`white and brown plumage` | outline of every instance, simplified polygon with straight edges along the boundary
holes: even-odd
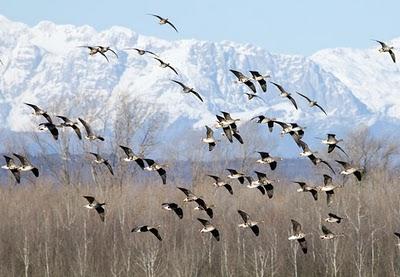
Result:
[[[98,214],[100,217],[101,221],[103,221],[104,223],[105,217],[105,211],[103,207],[107,203],[100,203],[92,196],[83,196],[89,203],[83,207],[90,209],[95,209]]]
[[[305,238],[305,234],[302,230],[302,227],[300,223],[293,219],[291,219],[292,227],[293,231],[293,235],[289,236],[288,240],[296,240],[298,241],[303,252],[305,255],[307,252],[307,242]]]
[[[357,167],[354,166],[349,163],[343,161],[335,160],[338,163],[343,167],[343,170],[339,173],[343,175],[347,175],[354,174],[359,182],[360,181],[361,181],[363,173],[361,168]]]
[[[268,179],[267,175],[264,173],[256,171],[253,172],[256,173],[259,183],[263,186],[267,194],[268,198],[272,198],[274,193],[274,188],[272,184],[274,180],[272,180]]]
[[[92,129],[88,123],[84,120],[82,118],[78,118],[78,119],[84,127],[87,135],[84,137],[88,140],[93,141],[97,139],[101,141],[104,141],[104,138],[95,134],[92,130]]]
[[[199,231],[202,233],[206,233],[211,232],[212,236],[218,241],[220,240],[220,236],[219,232],[214,225],[211,224],[210,221],[204,219],[198,218],[197,219],[204,227]]]
[[[391,57],[393,62],[396,63],[396,59],[395,55],[393,51],[394,47],[393,46],[389,46],[385,43],[381,41],[377,40],[373,40],[377,42],[381,45],[381,48],[377,51],[384,53],[384,52],[388,52],[389,53]]]
[[[63,122],[59,125],[62,127],[71,127],[73,129],[80,140],[82,139],[82,135],[81,134],[80,129],[77,122],[75,122],[64,116],[55,116],[63,120]]]
[[[336,223],[340,224],[343,219],[342,217],[338,216],[337,215],[332,213],[328,213],[328,217],[323,220],[329,223]]]
[[[162,60],[158,58],[154,57],[153,59],[154,59],[160,62],[160,67],[165,68],[170,68],[175,74],[179,75],[177,71],[168,63],[167,63]]]
[[[216,127],[222,127],[225,135],[232,144],[233,140],[233,137],[242,144],[244,143],[242,138],[239,133],[236,123],[238,121],[240,121],[240,119],[233,119],[230,114],[230,113],[222,111],[220,112],[224,115],[222,117],[218,115],[216,116],[219,122],[218,122]]]
[[[285,90],[282,86],[274,82],[270,82],[273,84],[277,87],[280,92],[281,97],[285,97],[289,99],[296,109],[296,110],[298,109],[297,104],[295,100],[291,95],[290,93]]]
[[[338,145],[338,143],[343,141],[343,139],[337,139],[335,134],[329,133],[331,134],[327,134],[327,139],[323,139],[321,142],[326,145],[328,145],[328,153],[330,153],[336,148],[337,148],[343,152],[346,156],[348,156],[346,152]]]
[[[134,153],[132,149],[126,146],[119,145],[119,147],[123,150],[126,155],[126,156],[123,160],[127,162],[134,161],[137,163],[142,170],[145,168],[144,160],[140,157]]]
[[[257,119],[257,121],[256,122],[260,124],[267,124],[268,127],[270,132],[274,131],[273,130],[274,124],[276,120],[275,118],[270,118],[263,115],[259,115],[261,116],[257,116],[250,119],[253,120]]]
[[[10,170],[10,171],[13,175],[16,180],[16,181],[19,185],[20,181],[20,171],[19,167],[11,157],[4,155],[3,156],[6,161],[6,165],[3,165],[2,168],[5,169]]]
[[[248,185],[245,186],[251,189],[257,188],[264,196],[265,194],[265,190],[264,186],[260,181],[259,179],[255,180],[250,176],[245,176],[246,180],[248,181]]]
[[[231,174],[227,175],[227,178],[234,179],[238,179],[238,180],[242,185],[244,182],[244,180],[245,174],[237,171],[238,170],[232,169],[225,169]]]
[[[104,57],[107,61],[108,63],[109,61],[109,60],[107,56],[106,56],[104,52],[102,52],[99,46],[93,46],[86,45],[82,46],[78,46],[78,47],[85,48],[89,49],[89,55],[92,56],[93,56],[98,53]]]
[[[182,82],[175,80],[170,80],[180,85],[182,88],[183,93],[189,94],[190,93],[194,94],[202,103],[203,101],[203,100],[199,93],[194,90],[194,88],[189,87],[182,83]]]
[[[43,130],[45,130],[49,131],[55,140],[58,140],[58,137],[59,133],[57,128],[55,124],[48,122],[44,122],[46,123],[40,123],[39,126],[39,130],[45,131]]]
[[[49,123],[52,123],[52,119],[51,118],[46,111],[40,108],[36,105],[28,103],[23,103],[26,105],[30,106],[34,110],[32,114],[35,115],[39,116],[43,116]]]
[[[194,200],[198,206],[195,207],[194,210],[198,210],[205,211],[210,218],[213,218],[214,212],[213,214],[213,209],[214,205],[207,205],[203,198],[197,197],[198,198]]]
[[[236,76],[237,80],[238,83],[242,83],[246,85],[248,87],[255,93],[256,93],[256,88],[252,81],[250,80],[252,79],[246,76],[242,73],[238,71],[230,69],[231,72]]]
[[[282,127],[281,133],[280,133],[282,136],[286,134],[290,134],[292,137],[296,137],[297,139],[301,139],[304,135],[304,130],[307,128],[301,126],[296,123],[289,123],[278,121],[275,120],[274,122]],[[298,144],[297,140],[296,143]]]
[[[314,199],[314,200],[318,200],[318,192],[317,188],[307,185],[307,183],[305,182],[293,181],[293,183],[296,183],[301,187],[297,189],[297,192],[310,192],[312,195]]]
[[[320,235],[320,238],[324,240],[329,240],[334,239],[345,235],[343,234],[335,234],[331,231],[324,225],[323,226],[322,224],[321,229],[323,233],[323,235]]]
[[[273,157],[267,152],[256,152],[262,157],[256,161],[257,163],[264,164],[269,164],[271,170],[275,170],[277,166],[277,161],[280,160],[281,160],[281,158]]]
[[[20,170],[18,171],[31,171],[35,177],[39,177],[39,169],[32,165],[32,164],[26,157],[15,153],[12,154],[19,159],[21,163],[21,164],[18,169]]]
[[[144,54],[148,53],[154,56],[158,57],[158,55],[148,50],[136,48],[127,48],[124,50],[136,50],[139,55],[146,55]]]
[[[227,183],[223,181],[222,180],[220,177],[213,175],[206,175],[214,179],[214,181],[213,185],[217,187],[217,188],[224,187],[232,196],[233,194],[233,190],[231,186]]]
[[[259,229],[258,224],[259,222],[251,220],[250,215],[245,212],[242,210],[238,210],[239,215],[241,216],[244,222],[238,225],[241,228],[250,228],[257,237],[259,234]]]
[[[181,207],[180,208],[178,204],[172,202],[168,203],[162,203],[162,209],[169,211],[174,211],[179,218],[182,219],[183,217],[183,211]]]
[[[325,174],[323,175],[324,179],[324,183],[322,186],[318,186],[317,189],[326,193],[327,197],[327,205],[330,206],[333,201],[334,191],[335,190],[342,187],[342,185],[335,185],[332,180],[332,179],[333,178],[328,175]]]
[[[95,158],[94,162],[98,164],[104,164],[108,169],[113,176],[114,174],[111,164],[107,161],[109,160],[104,159],[101,155],[98,154],[93,152],[89,152],[89,154],[93,155]]]
[[[160,234],[159,233],[158,229],[157,229],[154,227],[146,225],[142,225],[140,226],[135,227],[130,231],[133,232],[137,233],[144,232],[149,232],[153,234],[159,241],[162,241],[162,238]]]
[[[316,102],[318,101],[312,100],[310,98],[303,94],[298,92],[295,92],[299,95],[304,98],[308,101],[309,107],[314,107],[314,106],[319,108],[325,115],[327,115],[326,111]]]
[[[257,71],[250,71],[250,72],[252,75],[252,79],[258,82],[264,93],[265,92],[267,91],[267,84],[266,79],[270,78],[270,75],[263,75],[261,74]]]
[[[181,187],[177,187],[179,190],[183,192],[186,196],[185,200],[184,198],[183,201],[184,202],[190,202],[194,201],[199,198],[200,197],[198,197],[188,189]]]
[[[178,32],[177,28],[170,22],[168,18],[164,18],[158,15],[154,14],[147,14],[154,17],[155,17],[159,19],[159,24],[162,25],[168,24],[169,25],[177,32]]]
[[[166,180],[167,176],[166,171],[163,167],[165,167],[155,162],[154,160],[150,159],[144,159],[144,160],[147,164],[147,165],[144,169],[148,171],[157,171],[157,172],[160,176],[164,185],[166,184]]]
[[[205,125],[206,129],[206,138],[202,138],[202,140],[203,142],[208,144],[209,148],[209,151],[212,151],[216,145],[216,141],[213,135],[214,133],[212,129],[210,127],[206,126]]]

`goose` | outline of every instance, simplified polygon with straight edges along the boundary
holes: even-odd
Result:
[[[328,145],[328,153],[330,153],[336,148],[338,148],[340,150],[348,157],[348,155],[338,144],[338,143],[343,141],[343,139],[337,139],[335,134],[329,133],[331,134],[327,134],[327,139],[322,139],[321,141],[323,144]]]
[[[210,218],[213,218],[213,209],[211,209],[215,206],[213,205],[208,206],[204,200],[202,198],[198,197],[194,201],[199,205],[193,209],[196,210],[198,210],[205,211]]]
[[[276,119],[274,118],[269,118],[263,115],[261,115],[259,116],[254,117],[250,120],[253,120],[257,119],[256,123],[263,124],[267,124],[269,129],[269,132],[272,132],[273,130],[274,124]]]
[[[307,185],[305,182],[293,181],[293,183],[296,183],[301,187],[297,189],[297,192],[310,192],[312,195],[315,201],[319,200],[318,199],[318,190],[314,187]]]
[[[263,194],[261,195],[265,195],[265,189],[263,185],[264,184],[261,184],[260,180],[252,180],[254,179],[250,176],[245,176],[245,177],[249,184],[247,185],[246,186],[246,187],[251,189],[256,188]]]
[[[232,124],[231,124],[232,136],[241,144],[245,143],[244,142],[241,136],[238,131],[236,123]]]
[[[109,60],[107,56],[106,57],[105,53],[100,50],[99,46],[93,46],[86,45],[82,46],[78,46],[78,47],[85,48],[89,49],[89,55],[92,56],[93,56],[98,53],[102,55],[107,61],[108,63],[109,61]]]
[[[158,57],[158,55],[150,51],[142,49],[136,48],[127,48],[123,50],[136,50],[139,55],[143,55],[147,53],[148,53],[154,56]]]
[[[269,164],[271,170],[275,170],[277,165],[277,161],[280,160],[281,160],[281,158],[273,157],[267,152],[256,152],[262,157],[256,161],[257,163],[264,164]]]
[[[227,112],[221,111],[222,115],[223,113],[224,119],[225,124],[230,125],[230,126],[234,124],[237,124],[235,123],[241,120],[239,119],[233,119],[231,115]]]
[[[90,209],[95,209],[100,217],[101,221],[103,221],[104,223],[105,217],[105,211],[103,207],[107,203],[101,203],[96,200],[95,197],[91,196],[83,196],[88,202],[88,204],[83,207]]]
[[[267,194],[268,198],[270,198],[270,200],[273,196],[274,188],[272,184],[272,182],[275,180],[270,180],[268,179],[266,174],[261,172],[255,171],[254,171],[256,174],[260,184],[263,185],[264,188]]]
[[[42,116],[50,123],[52,123],[52,119],[51,118],[46,111],[33,104],[27,103],[23,103],[26,105],[30,106],[34,110],[32,114],[38,116]]]
[[[244,181],[245,174],[241,173],[234,169],[225,169],[231,174],[227,175],[227,178],[234,179],[238,179],[238,181],[239,181],[241,185],[242,183],[243,185]]]
[[[95,158],[94,162],[98,164],[104,164],[108,169],[112,175],[114,175],[113,170],[110,163],[100,155],[96,153],[92,152],[89,152],[89,154],[93,155]]]
[[[14,158],[8,157],[10,156],[3,155],[6,161],[6,165],[3,165],[2,168],[5,169],[10,170],[10,171],[13,175],[16,180],[16,181],[19,185],[20,181],[20,170],[18,165],[16,165],[13,159]]]
[[[332,177],[331,177],[328,175],[325,174],[323,175],[324,179],[324,185],[322,186],[318,186],[317,189],[326,193],[327,197],[327,205],[330,206],[333,201],[334,190],[343,186],[341,185],[337,185],[333,184]]]
[[[226,123],[225,124],[229,125],[231,134],[232,135],[231,138],[230,142],[232,142],[232,136],[239,141],[239,143],[243,144],[243,140],[238,131],[236,123],[238,121],[240,121],[240,119],[233,119],[230,114],[230,113],[222,111],[221,110],[222,115],[223,113],[224,119],[221,121]],[[227,128],[223,128],[225,134],[228,136],[227,132],[226,131]],[[217,119],[218,119],[220,120],[221,119],[217,117]]]
[[[256,93],[256,88],[254,84],[252,83],[251,78],[250,78],[246,76],[242,73],[238,71],[230,69],[231,72],[236,76],[237,80],[236,82],[238,83],[242,83],[246,85],[248,87],[255,93]]]
[[[241,228],[250,228],[256,236],[259,236],[259,229],[258,224],[259,222],[251,220],[250,215],[245,212],[241,210],[237,210],[239,214],[242,218],[244,222],[238,225]]]
[[[161,178],[164,185],[166,184],[166,179],[167,177],[165,169],[160,165],[153,160],[151,159],[144,159],[148,166],[144,168],[145,170],[150,171],[157,171]]]
[[[358,168],[348,163],[343,161],[335,160],[338,163],[345,169],[343,170],[339,173],[343,175],[347,175],[354,174],[359,182],[362,178],[362,169],[360,168]]]
[[[85,137],[87,140],[92,141],[96,140],[97,139],[101,141],[104,141],[104,138],[93,133],[93,132],[89,124],[81,118],[78,118],[78,119],[84,127],[87,135]]]
[[[127,157],[126,156],[123,160],[127,162],[134,161],[137,163],[142,170],[146,167],[145,166],[143,159],[136,155],[131,148],[127,147],[128,146],[119,145],[119,147],[123,150]]]
[[[265,92],[267,91],[267,84],[266,79],[271,77],[269,76],[271,75],[262,75],[257,71],[250,71],[250,72],[252,75],[252,79],[258,82],[264,93]]]
[[[216,115],[216,117],[218,121],[215,126],[217,128],[222,128],[224,132],[224,134],[227,138],[229,141],[229,142],[233,143],[233,137],[232,130],[230,126],[230,124],[228,124],[224,117],[220,116],[221,115]]]
[[[216,228],[216,227],[211,224],[210,221],[204,219],[198,218],[196,219],[204,226],[200,231],[200,233],[206,233],[211,232],[212,236],[218,241],[220,240],[220,236],[219,232]]]
[[[184,200],[183,198],[183,202],[192,202],[199,198],[188,189],[181,187],[177,187],[179,190],[183,192],[186,196],[186,197]]]
[[[222,181],[220,177],[213,175],[206,175],[214,179],[215,182],[212,184],[218,188],[222,187],[226,187],[225,188],[231,195],[233,195],[233,191],[231,185],[230,185],[227,183]]]
[[[377,42],[381,45],[381,48],[377,51],[384,53],[384,52],[388,52],[390,55],[394,63],[396,63],[396,59],[395,55],[393,51],[394,47],[393,46],[389,46],[385,43],[381,41],[377,40],[373,40]]]
[[[59,133],[57,128],[55,124],[47,122],[43,123],[40,123],[39,126],[39,130],[45,131],[45,130],[49,131],[55,140],[58,140],[58,137]]]
[[[109,51],[113,53],[116,57],[118,60],[118,56],[117,53],[113,50],[112,50],[110,46],[97,46],[101,54],[102,53],[104,54]]]
[[[182,208],[179,207],[178,204],[174,203],[170,202],[172,203],[162,203],[162,209],[169,211],[174,211],[181,220],[183,217],[183,212]]]
[[[289,236],[288,240],[296,240],[298,241],[303,252],[305,255],[307,252],[307,242],[305,239],[306,234],[302,231],[302,227],[300,223],[293,219],[291,219],[292,227],[293,231],[293,235]]]
[[[137,233],[144,232],[150,232],[160,241],[162,241],[162,239],[159,233],[158,229],[157,229],[154,227],[146,225],[142,225],[140,226],[139,226],[132,228],[131,232]]]
[[[59,115],[55,117],[62,119],[64,121],[59,125],[62,127],[71,127],[75,132],[79,139],[80,140],[82,139],[82,135],[81,134],[80,129],[77,122],[75,122],[64,116],[59,116]]]
[[[307,128],[301,126],[296,123],[287,123],[279,121],[274,121],[274,122],[282,127],[281,134],[282,136],[286,134],[290,134],[292,135],[293,133],[297,134],[300,139],[303,137],[304,133],[304,130]]]
[[[310,154],[312,155],[307,156],[311,161],[313,164],[317,166],[318,165],[321,163],[325,164],[332,172],[333,174],[337,174],[336,173],[330,164],[326,161],[318,157],[317,158],[314,154]]]
[[[337,224],[341,223],[341,222],[343,218],[332,213],[328,213],[328,217],[324,219],[326,222],[331,223],[339,223]]]
[[[274,82],[269,82],[275,85],[278,89],[280,92],[281,97],[285,97],[289,99],[296,109],[296,110],[298,109],[297,104],[295,100],[291,95],[290,93],[285,90],[282,86]]]
[[[245,94],[247,97],[249,101],[253,99],[254,98],[258,99],[264,102],[265,103],[267,102],[262,98],[256,94],[250,93],[245,93]]]
[[[194,90],[194,88],[189,87],[184,84],[183,83],[176,80],[171,80],[171,81],[176,83],[180,85],[182,88],[183,93],[189,94],[190,93],[194,94],[197,98],[199,98],[200,101],[203,102],[203,100],[201,96],[200,97],[199,93]]]
[[[179,75],[177,71],[168,63],[165,62],[158,58],[154,57],[152,58],[160,62],[160,67],[164,68],[168,68],[167,67],[171,69],[175,74]]]
[[[178,31],[174,25],[170,22],[168,18],[164,18],[158,15],[154,14],[147,14],[154,17],[155,17],[159,19],[159,24],[162,25],[167,24],[171,26],[177,33]]]
[[[298,146],[302,148],[303,152],[300,153],[300,156],[303,157],[308,157],[312,155],[314,155],[314,157],[317,152],[313,152],[305,142],[300,139],[297,142]]]
[[[323,233],[323,235],[320,235],[320,238],[324,240],[329,240],[343,236],[345,235],[343,234],[335,234],[331,231],[324,225],[323,226],[322,224],[321,229]]]
[[[309,104],[309,107],[317,107],[326,115],[327,115],[326,111],[316,102],[318,101],[312,100],[310,98],[303,94],[298,92],[295,92],[299,95],[307,100]]]
[[[21,167],[20,165],[18,169],[20,171],[31,171],[35,177],[39,177],[39,170],[34,166],[33,166],[27,158],[21,155],[14,153],[12,154],[19,159],[21,163]]]
[[[202,142],[207,143],[209,147],[209,151],[212,151],[216,145],[216,141],[213,135],[214,132],[213,131],[210,127],[206,126],[205,125],[206,129],[206,138],[202,138]]]

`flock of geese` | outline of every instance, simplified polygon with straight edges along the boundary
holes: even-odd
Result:
[[[104,137],[94,131],[88,122],[80,117],[74,121],[63,115],[54,115],[62,122],[55,122],[47,112],[36,105],[29,103],[24,103],[33,109],[33,115],[44,118],[46,122],[39,123],[38,128],[51,134],[54,140],[58,140],[60,128],[72,128],[79,140],[85,139],[91,142],[96,141],[105,141]],[[270,180],[264,172],[254,171],[256,177],[237,169],[227,168],[228,173],[225,177],[208,174],[216,188],[224,188],[230,196],[234,195],[233,186],[227,180],[236,181],[250,189],[256,189],[263,195],[271,199],[274,197],[274,184],[280,180]],[[317,156],[317,152],[311,150],[309,146],[303,140],[305,128],[296,123],[283,122],[265,115],[260,115],[250,119],[259,124],[266,125],[271,133],[276,125],[281,127],[281,136],[290,135],[301,150],[300,156],[309,158],[314,166],[324,166],[336,175],[335,170],[329,162]],[[257,94],[257,83],[263,92],[267,92],[268,83],[272,84],[279,92],[281,97],[290,101],[294,108],[298,110],[298,104],[292,93],[288,92],[283,86],[275,82],[269,81],[272,76],[254,70],[250,71],[251,76],[247,76],[239,71],[231,69],[232,74],[236,77],[236,83],[249,87],[249,92],[245,92],[249,100],[257,98],[263,99]],[[191,202],[196,205],[193,209],[203,211],[210,219],[197,218],[203,227],[199,232],[203,233],[210,233],[219,242],[221,235],[219,230],[212,220],[214,216],[213,205],[207,204],[206,200],[198,196],[187,188],[177,187],[185,196],[183,203]],[[330,175],[324,173],[322,185],[318,186],[312,186],[302,181],[292,181],[299,185],[298,192],[309,192],[316,202],[320,193],[325,192],[328,207],[332,204],[335,191],[344,186],[335,184]],[[126,163],[134,161],[142,170],[155,171],[160,175],[163,185],[167,183],[166,165],[162,165],[151,159],[137,155],[129,146],[119,145],[125,155],[123,159]],[[217,114],[214,128],[223,130],[223,135],[230,143],[234,143],[234,139],[240,143],[244,143],[237,125],[240,119],[232,117],[230,113],[221,110],[221,114]],[[31,171],[35,177],[39,177],[39,170],[27,158],[17,153],[12,153],[19,160],[19,164],[10,156],[3,155],[7,164],[1,167],[8,170],[13,174],[17,183],[21,183],[21,172]],[[303,252],[307,254],[307,245],[306,236],[300,223],[296,219],[291,219],[292,233],[287,240],[297,240]],[[256,221],[246,212],[242,210],[236,210],[243,222],[237,225],[241,228],[249,228],[257,237],[260,232],[259,224],[264,221]],[[363,179],[363,169],[345,161],[335,160],[343,168],[339,173],[343,175],[354,175],[359,182]],[[94,196],[83,196],[89,203],[83,207],[95,210],[100,217],[101,221],[105,222],[105,207],[106,203],[97,201]],[[254,162],[266,166],[272,171],[276,169],[281,158],[272,156],[267,152],[258,152],[260,158]],[[325,139],[321,139],[321,143],[327,146],[327,152],[331,153],[337,148],[348,158],[347,154],[339,144],[343,139],[337,139],[335,134],[329,133]],[[140,56],[148,54],[160,63],[160,67],[169,69],[179,76],[178,71],[169,63],[163,61],[158,55],[147,49],[127,48],[123,50],[135,50]],[[109,59],[106,54],[111,51],[118,60],[118,53],[109,47],[84,45],[79,47],[89,48],[89,56],[102,55],[109,63]],[[212,151],[221,140],[215,138],[213,129],[206,125],[206,137],[201,141],[208,145],[208,150]],[[158,240],[162,240],[159,228],[149,225],[141,225],[132,228],[131,232],[151,232]],[[97,152],[87,152],[94,158],[93,162],[100,165],[104,165],[113,176],[114,172],[111,163]],[[174,212],[181,220],[184,215],[182,207],[173,202],[161,203],[161,209]],[[184,94],[191,94],[203,103],[201,95],[192,88],[177,80],[170,80],[180,86]],[[323,223],[321,227],[322,234],[319,238],[329,240],[344,236],[333,232]],[[310,108],[316,107],[326,115],[328,115],[324,108],[304,94],[297,92],[295,93],[306,100]],[[344,218],[330,212],[325,220],[327,224],[340,224]],[[178,32],[177,28],[168,19],[155,14],[148,14],[159,20],[159,24],[168,25]],[[395,55],[392,47],[387,45],[383,42],[377,41],[381,45],[380,52],[388,52],[395,63]],[[81,131],[81,125],[87,134],[83,137]],[[400,237],[400,233],[395,235]]]

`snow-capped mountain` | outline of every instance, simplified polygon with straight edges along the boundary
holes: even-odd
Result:
[[[0,17],[0,58],[5,65],[1,67],[0,122],[2,128],[16,132],[36,130],[25,102],[34,103],[55,114],[62,114],[75,118],[79,116],[86,118],[98,115],[114,116],[115,105],[123,96],[124,101],[138,102],[147,107],[146,116],[163,113],[163,124],[166,136],[194,128],[203,131],[205,125],[214,125],[215,114],[222,110],[229,112],[245,121],[255,115],[264,114],[284,121],[298,122],[303,126],[309,126],[307,132],[311,134],[323,134],[330,131],[342,134],[357,124],[372,124],[400,118],[400,98],[396,96],[400,81],[398,66],[392,63],[389,56],[378,52],[378,45],[371,41],[371,49],[333,49],[323,50],[310,57],[291,55],[273,54],[256,46],[226,41],[214,42],[191,40],[167,41],[138,34],[126,28],[116,27],[100,32],[88,26],[57,25],[51,22],[42,22],[32,27]],[[288,100],[280,97],[275,87],[269,85],[267,93],[257,92],[267,103],[254,99],[249,102],[244,94],[249,89],[234,82],[235,78],[229,69],[235,69],[247,74],[250,69],[271,74],[271,80],[281,84],[292,93],[299,106],[298,112]],[[159,63],[149,55],[140,56],[134,51],[123,50],[129,47],[136,47],[151,50],[178,70],[179,76],[170,70],[159,67]],[[89,56],[87,49],[76,47],[83,45],[105,45],[117,50],[118,58],[108,53],[109,63],[101,55]],[[177,79],[196,89],[204,99],[204,104],[191,95],[183,95],[179,86],[170,80]],[[295,91],[301,92],[318,101],[328,111],[328,117],[317,109],[310,109],[304,99],[296,95]],[[400,44],[399,39],[390,42],[395,46]]]

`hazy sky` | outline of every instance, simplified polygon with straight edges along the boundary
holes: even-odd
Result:
[[[70,0],[66,1],[50,0],[0,0],[0,13],[12,20],[23,22],[32,26],[43,20],[49,20],[59,24],[90,25],[101,31],[114,25],[125,26],[145,35],[150,35],[172,40],[186,38],[194,38],[213,41],[230,40],[258,45],[272,52],[283,53],[294,53],[308,55],[322,48],[342,47],[356,47],[365,48],[373,45],[372,38],[387,40],[400,36],[400,0],[280,0],[276,1],[264,0],[241,1],[229,0],[169,0],[107,0]],[[166,26],[158,26],[156,19],[145,14],[154,13],[170,18],[180,32],[177,34]]]

